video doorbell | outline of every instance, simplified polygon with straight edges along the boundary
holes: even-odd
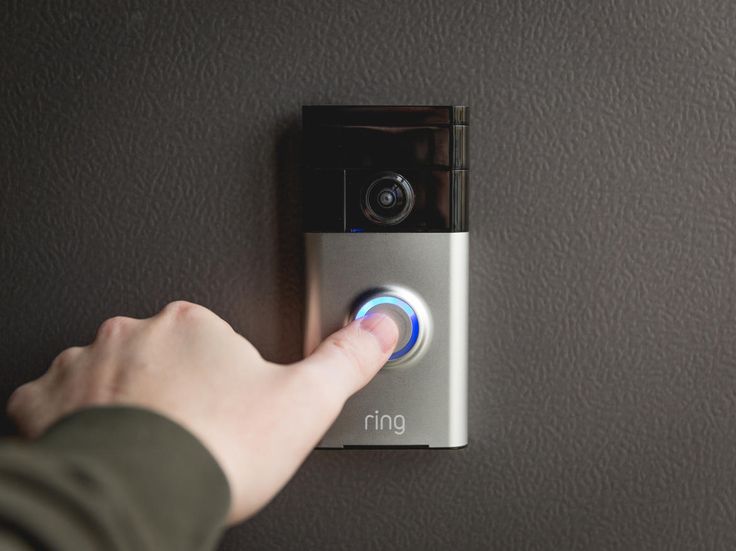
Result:
[[[303,178],[307,295],[305,353],[310,353],[325,337],[355,319],[379,311],[393,317],[400,330],[399,341],[385,366],[365,388],[351,398],[320,444],[320,448],[418,447],[425,448],[458,448],[467,445],[468,241],[468,108],[460,106],[304,106],[303,111]]]

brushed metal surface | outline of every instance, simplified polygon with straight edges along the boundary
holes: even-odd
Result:
[[[339,447],[356,445],[458,447],[467,444],[467,315],[468,285],[468,233],[306,233],[305,237],[307,294],[306,352],[313,350],[322,339],[344,325],[358,298],[373,289],[384,287],[406,288],[420,297],[426,305],[431,321],[431,330],[420,354],[398,367],[382,369],[364,389],[349,399],[339,417],[320,443],[320,447]],[[400,435],[394,430],[374,430],[366,417],[372,415],[404,416],[405,428]]]

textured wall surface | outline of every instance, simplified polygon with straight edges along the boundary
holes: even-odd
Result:
[[[736,549],[736,4],[726,1],[489,1],[373,2],[326,0],[173,3],[52,1],[2,3],[0,21],[0,400],[18,384],[41,373],[61,348],[90,341],[99,322],[114,314],[147,316],[175,297],[200,302],[223,316],[273,360],[290,361],[300,357],[303,263],[298,200],[299,110],[303,103],[467,103],[472,109],[470,446],[463,451],[317,452],[271,505],[250,522],[227,533],[222,549],[507,549],[540,550]]]

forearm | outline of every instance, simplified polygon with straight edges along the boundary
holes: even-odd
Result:
[[[229,505],[229,492],[226,478],[212,456],[194,436],[172,421],[146,410],[123,407],[106,407],[85,410],[63,419],[34,442],[7,443],[0,446],[0,541],[4,548],[20,550],[42,548],[65,550],[103,549],[118,550],[201,550],[214,548],[224,527]]]

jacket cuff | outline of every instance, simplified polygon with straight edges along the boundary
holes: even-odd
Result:
[[[204,549],[213,547],[224,529],[230,503],[229,485],[223,471],[212,455],[197,438],[181,426],[160,414],[142,408],[113,406],[86,409],[64,418],[49,429],[32,447],[46,450],[63,459],[86,477],[91,475],[93,487],[98,480],[122,497],[117,502],[123,510],[119,511],[131,528],[139,527],[146,533],[140,534],[157,549]]]

